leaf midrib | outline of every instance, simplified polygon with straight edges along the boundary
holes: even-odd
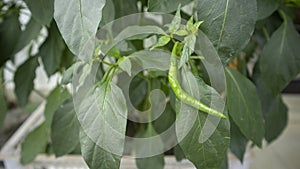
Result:
[[[242,93],[237,81],[235,79],[233,75],[228,69],[229,68],[226,68],[226,72],[227,72],[234,83],[239,93],[240,93],[242,97],[241,96],[242,101],[244,104],[244,106],[245,104],[247,108],[246,109],[247,112],[249,112],[248,106],[247,106],[245,98],[243,94],[244,93]]]
[[[229,2],[229,0],[227,0],[226,3],[224,14],[224,16],[222,24],[221,31],[219,37],[217,48],[218,50],[220,47],[221,42],[223,35],[223,34],[225,27],[227,17]]]

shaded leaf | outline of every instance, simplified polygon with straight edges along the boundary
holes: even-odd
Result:
[[[273,96],[271,91],[269,87],[266,86],[261,76],[259,68],[259,63],[257,63],[254,69],[253,80],[255,82],[260,99],[262,107],[264,119],[265,119],[265,139],[269,142],[271,142],[275,140],[283,131],[287,125],[288,120],[288,116],[287,111],[288,111],[287,106],[283,103],[281,95]]]
[[[105,4],[105,0],[72,0],[66,1],[56,0],[54,4],[54,17],[61,34],[67,45],[72,52],[81,59],[90,59],[93,55],[95,44],[95,37],[97,29],[102,17],[102,10]]]
[[[82,66],[83,62],[79,62],[81,61],[77,62],[76,62],[70,66],[67,70],[63,72],[63,74],[61,82],[63,84],[67,84],[72,82],[73,74],[76,73],[80,66]]]
[[[231,122],[231,127],[230,134],[231,138],[230,147],[231,152],[242,162],[243,162],[244,155],[246,150],[246,148],[248,141],[245,137],[241,132],[240,130],[232,120]]]
[[[184,153],[179,144],[177,144],[174,148],[174,155],[176,159],[176,161],[180,161],[186,158]]]
[[[22,164],[27,164],[33,161],[38,154],[44,152],[46,148],[46,146],[48,142],[48,134],[47,130],[46,123],[42,123],[41,125],[28,134],[24,141],[21,145],[21,156],[20,160]]]
[[[257,145],[261,147],[264,134],[264,121],[263,119],[261,105],[259,101],[259,97],[257,93],[256,89],[253,83],[248,79],[238,72],[230,68],[226,68],[225,70],[227,86],[226,87],[227,100],[227,104],[230,115],[235,123],[246,137],[251,140]]]
[[[198,20],[202,20],[204,21],[201,28],[208,37],[212,42],[216,48],[221,58],[221,60],[225,63],[229,61],[238,55],[241,50],[247,45],[254,30],[256,21],[256,12],[248,12],[251,11],[257,11],[256,0],[198,0]]]
[[[46,99],[47,101],[44,112],[46,127],[50,130],[53,119],[53,116],[55,112],[64,101],[71,97],[71,96],[68,91],[64,88],[60,87],[62,86],[57,86],[57,87],[53,89]]]
[[[257,20],[260,20],[265,18],[269,16],[274,12],[276,11],[280,4],[280,0],[257,0]]]
[[[34,87],[34,83],[35,75],[36,77],[35,71],[39,64],[38,62],[38,58],[35,56],[33,57],[31,57],[25,61],[22,65],[20,65],[15,73],[14,79],[15,87],[15,93],[17,97],[19,105],[23,107],[27,104],[30,94]]]
[[[15,46],[18,41],[21,31],[18,17],[20,16],[16,10],[11,12],[10,12],[6,15],[5,16],[0,24],[0,51],[1,49],[0,56],[0,66],[2,66],[7,60],[11,58],[14,53]]]
[[[155,153],[150,157],[140,158],[136,158],[136,164],[139,169],[163,169],[164,167],[164,154],[162,154],[154,155]],[[156,141],[150,141],[146,140],[142,142],[137,143],[136,150],[137,155],[140,156],[146,152],[147,152],[147,155],[150,152],[157,152],[154,150],[161,149],[162,151],[163,147],[163,143],[162,140],[156,139],[154,140]],[[136,136],[137,137],[146,138],[156,136],[157,134],[151,123],[149,123],[146,130],[138,133]]]
[[[138,13],[137,0],[125,0],[127,1],[121,0],[112,0],[115,5],[114,4],[115,10],[115,14],[116,18],[115,19],[128,15],[136,13]]]
[[[55,22],[52,22],[50,29],[48,30],[49,32],[48,36],[44,43],[41,45],[40,49],[39,54],[41,57],[43,62],[44,68],[48,76],[49,77],[57,71],[60,65],[62,55],[65,48],[64,42],[60,35],[57,27]]]
[[[262,78],[265,84],[272,92],[274,96],[278,95],[288,84],[291,80],[295,78],[300,71],[300,49],[298,44],[300,44],[300,37],[290,20],[286,18],[287,20],[283,22],[283,23],[272,35],[270,39],[264,47],[260,59],[260,70]]]
[[[69,99],[57,109],[54,115],[51,130],[51,138],[52,142],[53,150],[57,158],[58,157],[67,154],[71,152],[76,148],[79,143],[79,128],[80,124],[78,122],[72,99]]]
[[[100,24],[100,26],[103,26],[109,23],[115,19],[115,6],[113,0],[106,0],[105,2],[105,6],[103,7],[102,14],[102,18]]]
[[[7,103],[5,95],[5,88],[3,76],[3,72],[1,68],[0,71],[0,127],[1,129],[2,125],[7,113]]]
[[[25,1],[29,8],[32,14],[33,18],[41,24],[46,25],[50,25],[50,23],[53,17],[54,7],[54,0],[41,1],[39,0],[25,0]]]
[[[28,24],[27,22],[26,28],[20,35],[20,36],[14,50],[14,53],[16,53],[22,49],[30,43],[33,39],[37,38],[40,33],[42,26],[41,24],[37,22],[33,19],[32,18],[29,22]]]
[[[187,4],[193,0],[149,0],[148,3],[148,11],[153,12],[160,12],[169,13],[175,11],[176,11],[177,7],[181,4],[181,6],[183,6]]]

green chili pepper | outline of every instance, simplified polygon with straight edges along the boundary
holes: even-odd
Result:
[[[218,116],[216,117],[226,118],[226,116],[222,113],[216,110],[212,109],[199,101],[199,100],[190,95],[183,90],[180,85],[177,78],[177,63],[176,52],[179,42],[175,42],[174,46],[172,50],[170,65],[170,67],[168,77],[169,83],[177,98],[187,104],[194,107],[195,108],[207,113],[211,115]]]

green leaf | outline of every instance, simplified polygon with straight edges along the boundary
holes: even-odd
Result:
[[[112,46],[115,46],[122,42],[125,38],[126,39],[138,36],[142,36],[143,38],[146,36],[153,34],[160,35],[164,35],[166,34],[164,30],[161,28],[157,26],[153,26],[151,25],[143,26],[136,25],[132,26],[128,26],[124,29],[120,31],[120,33],[116,36],[114,40],[109,42],[109,44],[103,47],[103,52],[106,53],[110,51]]]
[[[57,71],[60,65],[62,55],[65,48],[64,42],[60,35],[57,27],[55,22],[52,22],[50,29],[48,29],[48,31],[49,33],[47,38],[40,48],[39,55],[41,56],[45,70],[48,76],[49,77]]]
[[[286,106],[283,102],[281,96],[282,95],[273,96],[271,91],[269,87],[266,86],[261,76],[259,68],[259,63],[257,63],[254,69],[253,79],[256,85],[258,94],[259,94],[260,99],[262,107],[264,119],[265,119],[265,139],[269,142],[271,142],[275,140],[283,131],[287,125],[288,120],[288,116],[287,112],[288,110]]]
[[[160,12],[169,13],[175,11],[176,11],[177,7],[181,4],[182,7],[190,2],[192,2],[192,0],[149,0],[148,3],[148,11],[153,12]]]
[[[56,86],[58,87],[54,88],[48,96],[47,99],[47,101],[44,112],[46,127],[50,130],[53,119],[54,114],[55,112],[63,102],[69,98],[70,98],[70,94],[69,93],[66,89],[61,87],[62,86]]]
[[[216,48],[220,56],[222,61],[225,63],[229,61],[238,55],[241,50],[247,45],[254,30],[256,21],[256,12],[255,12],[257,8],[256,4],[256,0],[198,0],[198,20],[202,20],[204,21],[201,28],[208,37],[212,42]]]
[[[50,25],[50,23],[53,17],[54,7],[54,0],[41,1],[39,0],[25,0],[25,1],[29,8],[32,14],[33,18],[41,24],[44,25]]]
[[[46,123],[42,123],[41,125],[28,134],[24,141],[21,145],[21,158],[20,160],[22,164],[27,164],[33,161],[38,154],[44,151],[45,151],[47,143],[48,143],[48,135],[47,130]]]
[[[278,95],[288,84],[291,80],[295,78],[298,73],[299,75],[300,69],[300,49],[298,44],[300,44],[300,37],[293,25],[290,19],[284,18],[286,19],[282,25],[273,33],[270,39],[264,47],[260,59],[260,69],[262,78],[265,84],[272,92],[274,96]]]
[[[102,10],[105,4],[105,0],[70,0],[66,1],[56,0],[54,4],[54,16],[55,20],[64,40],[71,51],[81,59],[90,59],[93,55],[95,44],[95,37],[97,29],[102,17]]]
[[[183,66],[188,60],[190,55],[194,52],[196,41],[196,36],[192,34],[187,36],[184,39],[184,46],[182,51],[181,60],[180,58],[179,68]]]
[[[29,44],[33,39],[37,38],[40,33],[42,26],[42,25],[37,22],[33,19],[32,18],[29,22],[28,24],[27,22],[26,28],[21,34],[16,45],[15,50],[14,48],[14,53],[16,53],[22,49]]]
[[[280,4],[280,0],[257,0],[257,20],[260,20],[266,18],[272,14],[272,13],[276,11]]]
[[[35,71],[39,64],[38,62],[38,58],[35,56],[28,58],[22,65],[20,65],[15,73],[14,79],[15,87],[15,93],[17,97],[19,105],[23,107],[27,104],[30,94],[34,87]]]
[[[18,41],[21,31],[19,21],[19,15],[17,11],[16,10],[12,12],[10,12],[4,17],[2,22],[0,24],[0,50],[1,48],[0,57],[0,67],[9,59],[11,58],[14,53],[15,46]]]
[[[244,155],[246,150],[246,148],[248,141],[245,137],[241,132],[237,125],[231,120],[231,127],[230,134],[231,138],[230,147],[231,152],[242,162],[243,162]]]
[[[128,56],[129,58],[133,63],[133,64],[138,65],[145,69],[155,68],[161,70],[167,70],[169,69],[170,59],[170,53],[162,50],[151,50],[153,51],[145,50],[140,50],[142,51],[135,52]]]
[[[227,86],[226,87],[227,100],[227,104],[230,115],[235,123],[239,128],[240,130],[247,138],[251,140],[257,145],[261,147],[264,134],[264,123],[262,113],[261,105],[259,101],[259,97],[257,93],[256,89],[253,83],[248,79],[238,72],[227,67],[225,70]]]
[[[122,155],[124,147],[126,126],[127,120],[127,110],[126,101],[124,96],[120,88],[114,84],[109,82],[105,82],[92,89],[87,93],[78,106],[77,115],[79,121],[83,129],[83,133],[90,139],[86,145],[83,144],[82,148],[83,156],[87,163],[91,168],[109,168],[109,166],[115,166],[119,164],[120,156]],[[85,136],[83,141],[81,137],[81,143],[87,141]],[[98,150],[98,146],[101,146],[100,150]],[[97,149],[94,149],[96,144]]]
[[[79,142],[79,128],[80,124],[78,122],[72,99],[69,99],[57,109],[54,115],[51,130],[51,138],[52,142],[53,150],[57,158],[58,157],[67,154],[73,151],[77,146]]]
[[[207,114],[200,112],[196,109],[177,100],[176,113],[177,111],[176,129],[176,133],[179,140],[182,138],[184,139],[179,143],[187,159],[191,161],[197,168],[206,169],[219,168],[224,158],[228,148],[229,144],[229,123],[228,119],[220,119],[213,116],[208,116]],[[207,85],[200,79],[196,80],[190,71],[182,71],[181,75],[182,79],[182,87],[186,92],[200,100],[206,104],[210,105],[211,100],[215,100],[217,102],[213,102],[211,106],[216,109],[220,109],[226,105],[220,96],[214,89]]]
[[[127,72],[128,75],[131,76],[131,66],[132,68],[130,60],[128,57],[124,57],[122,58],[121,59],[119,65],[119,66],[123,71]]]
[[[90,138],[83,130],[84,129],[80,129],[80,140],[82,156],[89,167],[91,169],[118,169],[120,166],[121,156],[117,155],[114,154],[105,150],[93,141]]]
[[[175,15],[173,19],[169,25],[167,25],[169,29],[169,31],[171,34],[175,34],[179,29],[181,25],[181,16],[180,14],[181,6],[180,4],[177,8],[176,14]]]
[[[166,35],[165,36],[161,36],[158,40],[158,42],[153,46],[152,46],[150,50],[153,50],[155,48],[164,46],[169,43],[170,39],[171,40],[170,36]]]
[[[2,125],[7,113],[7,103],[5,95],[5,88],[3,76],[3,71],[4,70],[0,69],[0,127],[1,129]]]
[[[159,155],[154,155],[150,157],[140,158],[136,158],[136,164],[139,169],[163,169],[164,167],[164,154],[157,154]],[[156,139],[154,141],[152,140],[147,142],[147,140],[146,140],[143,142],[138,142],[135,150],[138,156],[146,152],[148,153],[155,152],[159,151],[156,149],[163,149],[163,144],[162,140]],[[157,135],[157,134],[154,128],[151,123],[149,123],[146,130],[138,133],[136,136],[136,137],[147,138],[152,137]]]

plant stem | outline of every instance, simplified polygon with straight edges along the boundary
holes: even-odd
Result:
[[[265,26],[264,25],[262,29],[265,36],[268,42],[270,40],[270,36]]]

